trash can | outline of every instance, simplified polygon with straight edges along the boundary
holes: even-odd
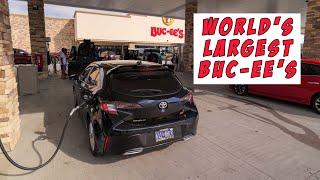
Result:
[[[17,70],[17,75],[18,91],[19,95],[27,95],[39,93],[38,74],[38,69],[37,65],[31,64],[20,64],[22,65],[17,65],[15,66]]]

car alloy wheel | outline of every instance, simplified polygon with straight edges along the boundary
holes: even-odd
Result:
[[[313,100],[312,107],[313,105],[314,110],[318,113],[320,113],[320,95],[317,95]]]
[[[89,139],[90,149],[93,156],[103,156],[104,154],[104,139],[105,139],[101,132],[99,131],[93,122],[90,122],[88,125],[88,131]]]
[[[75,90],[73,90],[73,94],[74,98],[73,96],[74,100],[74,107],[77,107],[79,105],[75,92]],[[77,116],[80,117],[81,117],[81,115],[80,110],[77,110],[76,113]]]
[[[77,107],[78,105],[77,99],[74,91],[74,107]]]
[[[247,94],[248,92],[248,87],[245,85],[234,85],[234,92],[238,95],[243,96]]]
[[[96,145],[95,140],[96,142],[95,138],[95,134],[93,124],[94,123],[90,122],[88,127],[89,137],[90,147],[92,152],[96,151],[95,150]]]

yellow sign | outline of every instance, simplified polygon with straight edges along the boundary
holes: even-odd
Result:
[[[162,17],[162,19],[163,23],[167,26],[171,26],[174,22],[174,19],[172,18],[166,17]]]

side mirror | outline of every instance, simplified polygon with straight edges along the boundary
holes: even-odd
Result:
[[[82,97],[83,99],[86,103],[92,103],[94,98],[94,96],[93,95],[89,93],[85,93],[85,95],[84,93]]]
[[[92,99],[92,96],[88,94],[84,94],[83,97],[83,99],[86,101],[90,101],[88,100]]]
[[[74,75],[70,75],[69,78],[71,80],[78,80],[79,78],[80,77],[76,74],[72,74]]]
[[[85,82],[81,81],[80,86],[83,88],[87,88],[87,84]]]

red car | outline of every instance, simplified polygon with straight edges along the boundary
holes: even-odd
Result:
[[[23,50],[19,49],[14,49],[14,64],[30,64],[32,63],[32,59],[30,54]]]
[[[235,93],[242,96],[248,94],[248,93],[260,95],[269,97],[298,103],[302,104],[309,105],[318,113],[320,113],[320,60],[302,60],[301,71],[301,85],[236,85],[232,86]]]

